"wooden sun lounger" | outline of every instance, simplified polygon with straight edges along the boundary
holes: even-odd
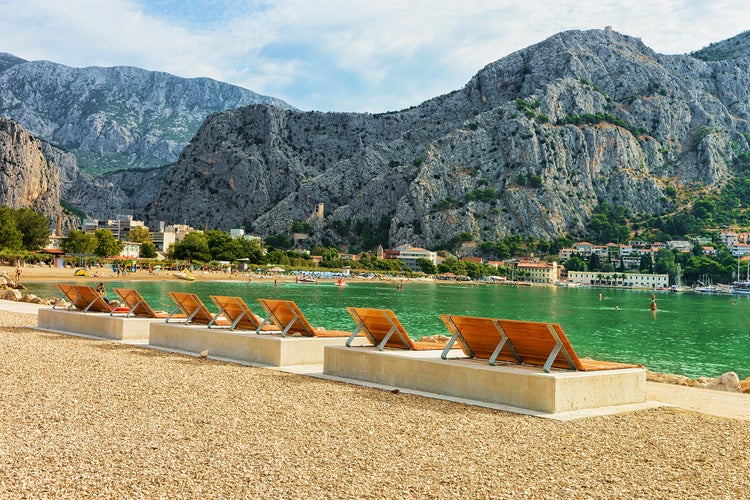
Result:
[[[219,296],[213,295],[209,297],[219,310],[219,314],[223,314],[231,323],[229,330],[239,329],[255,331],[257,333],[265,332],[274,333],[281,333],[282,329],[274,320],[269,323],[264,323],[263,319],[252,312],[247,304],[241,297]]]
[[[369,308],[363,308],[347,307],[347,310],[358,325],[347,341],[347,348],[358,333],[362,332],[377,349],[382,351],[384,347],[411,350],[438,350],[444,348],[443,343],[414,341],[408,334],[392,310]]]
[[[351,332],[334,330],[327,330],[321,327],[313,327],[306,318],[294,301],[266,299],[257,299],[267,314],[261,325],[264,326],[269,322],[274,322],[282,328],[281,335],[285,336],[289,333],[293,333],[308,337],[348,337]]]
[[[146,301],[136,289],[115,288],[112,290],[119,296],[123,303],[129,307],[129,311],[126,315],[126,317],[161,318],[167,318],[169,314],[165,311],[161,310],[154,310]],[[172,317],[184,317],[184,315],[176,315]]]
[[[215,325],[220,326],[227,326],[231,323],[220,313],[212,314],[197,295],[193,293],[179,292],[168,292],[168,295],[177,306],[167,317],[165,321],[168,322],[173,318],[180,318],[187,324],[201,324],[210,327]],[[182,312],[183,316],[177,313]]]
[[[587,371],[626,368],[632,368],[636,365],[579,358],[567,338],[560,325],[555,323],[550,323],[474,317],[444,314],[440,317],[452,334],[451,339],[441,355],[445,360],[454,342],[458,341],[464,353],[471,358],[488,359],[490,365],[494,365],[498,360],[502,361],[543,367],[544,372],[549,372],[552,367],[572,370]]]
[[[66,308],[70,311],[73,307],[84,312],[104,312],[112,314],[116,311],[108,304],[100,294],[95,287],[84,285],[77,285],[57,284],[58,287],[69,300],[71,304]],[[128,311],[123,309],[121,312],[125,313]]]

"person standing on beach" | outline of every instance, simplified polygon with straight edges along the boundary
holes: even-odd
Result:
[[[22,270],[21,272],[20,266],[17,266],[16,271],[16,285],[20,285],[21,283],[21,276]]]

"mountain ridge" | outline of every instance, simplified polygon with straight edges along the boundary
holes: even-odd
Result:
[[[171,166],[151,170],[108,173],[91,182],[75,181],[63,194],[95,217],[108,218],[127,210],[151,223],[161,220],[226,229],[243,226],[262,236],[289,234],[294,222],[310,222],[312,230],[306,243],[365,249],[406,243],[434,248],[468,239],[480,244],[515,234],[546,239],[569,235],[586,237],[590,222],[603,203],[624,209],[631,220],[646,219],[679,212],[702,192],[718,192],[741,172],[739,166],[750,154],[750,59],[741,56],[709,62],[691,55],[659,55],[637,38],[606,29],[562,32],[484,66],[461,88],[400,111],[373,114],[306,112],[260,103],[209,113]],[[62,155],[68,179],[87,179]],[[311,216],[319,202],[326,206],[322,220]],[[0,68],[15,61],[0,57]]]
[[[750,73],[746,60],[706,62],[687,55],[659,55],[638,39],[609,30],[565,31],[485,66],[463,88],[402,111],[375,114],[292,112],[257,105],[211,115],[182,153],[154,201],[143,211],[147,220],[180,216],[190,223],[224,227],[249,225],[261,235],[287,232],[293,222],[307,220],[319,201],[326,205],[325,219],[314,223],[313,242],[361,246],[365,240],[351,234],[356,227],[380,228],[384,245],[407,242],[427,247],[441,245],[460,232],[477,241],[491,241],[515,232],[548,239],[570,233],[584,236],[587,223],[601,202],[625,206],[633,217],[659,215],[677,208],[676,200],[666,194],[668,187],[686,191],[693,182],[718,190],[732,177],[733,146],[747,151]],[[190,201],[169,199],[170,189],[192,194]]]
[[[289,108],[283,101],[208,78],[180,78],[165,72],[149,71],[129,66],[75,68],[48,61],[27,61],[4,52],[0,57],[0,114],[16,121],[38,137],[74,153],[82,170],[94,173],[100,173],[127,167],[149,167],[172,163],[206,117],[213,112],[259,102]]]

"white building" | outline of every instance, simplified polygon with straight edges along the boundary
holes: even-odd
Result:
[[[141,243],[125,241],[123,243],[123,249],[119,256],[135,259],[139,257],[141,248]]]
[[[573,271],[568,271],[568,281],[577,283],[583,285],[595,285],[606,284],[642,288],[669,288],[669,278],[668,274],[655,274],[625,273],[623,278],[623,273],[611,272]]]
[[[419,259],[427,259],[435,265],[437,264],[437,253],[422,248],[416,247],[412,247],[409,245],[403,245],[384,252],[384,259],[397,259],[402,261],[406,266],[415,271],[421,271],[421,267],[415,262]]]
[[[741,243],[736,243],[730,247],[730,251],[733,257],[738,257],[750,255],[750,245]]]
[[[559,270],[557,262],[550,263],[539,261],[521,261],[517,264],[516,268],[519,278],[532,283],[552,283],[559,280]],[[524,273],[520,273],[520,271],[524,271]]]

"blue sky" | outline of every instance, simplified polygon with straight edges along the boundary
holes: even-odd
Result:
[[[655,0],[648,2],[596,0],[376,0],[372,1],[304,0],[0,0],[0,50],[30,60],[48,60],[76,67],[129,65],[189,77],[207,76],[280,98],[304,110],[377,112],[407,108],[435,96],[460,88],[483,66],[563,30],[613,27],[616,31],[637,37],[658,52],[674,54],[690,52],[750,29],[750,3],[746,0],[711,0],[701,1]]]

